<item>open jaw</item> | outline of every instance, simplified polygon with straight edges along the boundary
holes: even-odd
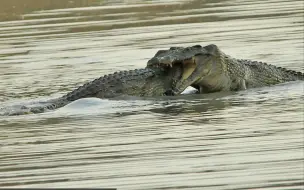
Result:
[[[186,88],[190,86],[198,80],[199,80],[201,76],[199,67],[198,66],[196,60],[196,56],[182,60],[176,60],[172,62],[161,62],[157,63],[152,66],[150,65],[149,67],[163,68],[164,70],[169,71],[169,76],[171,76],[173,80],[172,85],[172,89],[168,90],[165,95],[176,95],[182,93]]]
[[[169,95],[176,95],[182,93],[187,87],[191,86],[195,88],[201,88],[195,84],[202,80],[207,76],[209,75],[211,71],[215,68],[216,62],[217,62],[213,55],[208,53],[200,53],[192,56],[188,58],[188,57],[181,60],[167,61],[162,61],[158,62],[153,65],[155,67],[172,68],[179,67],[182,73],[174,80],[177,81],[173,83],[172,91]],[[200,91],[202,90],[200,89],[196,89]],[[174,70],[173,68],[173,72],[175,72]]]
[[[172,86],[172,93],[169,95],[181,94],[188,86],[199,87],[195,83],[200,80],[209,73],[213,66],[215,60],[213,55],[214,45],[208,46],[203,47],[199,45],[184,48],[182,47],[172,47],[167,50],[159,50],[155,55],[155,56],[148,61],[147,66],[149,68],[157,67],[158,68],[164,68],[172,72],[176,72],[174,68],[180,68],[182,72],[179,77],[174,79],[175,81]]]

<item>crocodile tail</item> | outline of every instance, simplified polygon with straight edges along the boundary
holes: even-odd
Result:
[[[35,105],[23,106],[20,107],[22,108],[15,109],[11,109],[9,108],[8,110],[1,114],[0,115],[10,115],[8,116],[19,115],[33,114],[41,113],[59,108],[64,106],[71,102],[67,100],[63,97],[60,98],[49,100],[45,102],[39,102]]]
[[[64,106],[68,104],[69,103],[71,102],[69,101],[64,97],[66,96],[63,96],[63,97],[55,99],[49,100],[47,102],[43,103],[40,103],[43,105],[39,106],[39,105],[34,107],[30,107],[29,109],[29,113],[42,113],[49,110],[53,110]]]
[[[304,80],[304,74],[303,72],[299,72],[297,71],[291,70],[281,67],[275,67],[278,69],[288,74],[289,75],[293,76],[294,77],[296,78],[294,79],[300,80]]]
[[[299,80],[304,80],[304,73],[291,70],[286,71],[291,74],[297,78]]]

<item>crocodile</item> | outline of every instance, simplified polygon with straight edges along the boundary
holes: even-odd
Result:
[[[233,58],[223,52],[214,44],[211,44],[204,47],[197,45],[189,47],[173,47],[167,50],[161,50],[156,53],[154,57],[149,60],[147,64],[147,68],[160,67],[163,65],[170,66],[180,65],[184,68],[188,68],[182,73],[182,77],[176,83],[170,94],[174,95],[178,94],[189,86],[196,88],[201,93],[206,93],[224,91],[232,91],[245,90],[249,88],[268,86],[295,80],[304,80],[304,73],[295,71],[262,62]]]
[[[64,106],[76,100],[83,98],[91,97],[102,98],[113,98],[126,95],[131,96],[155,96],[170,95],[170,90],[175,84],[180,77],[183,71],[180,66],[177,65],[173,67],[163,66],[164,67],[146,68],[131,70],[117,72],[103,76],[99,78],[89,82],[66,94],[61,97],[53,99],[48,100],[44,102],[39,102],[39,105],[29,106],[21,106],[20,110],[11,110],[8,112],[6,112],[2,115],[18,115],[34,113],[41,113],[49,110],[53,110]]]

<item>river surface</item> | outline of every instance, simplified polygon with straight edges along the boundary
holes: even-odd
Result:
[[[217,93],[205,95],[187,94],[175,97],[131,98],[110,100],[89,98],[76,101],[58,110],[40,114],[0,117],[0,187],[104,187],[131,190],[150,190],[253,189],[290,190],[303,189],[304,181],[304,152],[303,115],[304,81],[297,81],[269,87],[252,89],[231,93]],[[172,46],[181,46],[217,44],[225,53],[237,58],[257,60],[303,72],[304,68],[304,2],[300,0],[183,0],[117,0],[113,1],[91,0],[44,0],[0,1],[0,107],[33,102],[58,97],[93,79],[112,72],[145,67],[146,62],[160,49],[166,49]]]

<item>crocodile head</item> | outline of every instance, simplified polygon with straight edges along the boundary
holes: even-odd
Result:
[[[182,73],[177,76],[174,80],[174,82],[171,94],[178,94],[185,90],[189,86],[197,87],[195,84],[205,76],[207,76],[213,68],[215,64],[214,64],[218,58],[218,48],[214,45],[210,45],[203,47],[199,45],[188,47],[172,47],[168,50],[161,50],[156,53],[155,56],[148,61],[147,66],[149,68],[169,67],[173,68],[176,67],[181,68]]]

